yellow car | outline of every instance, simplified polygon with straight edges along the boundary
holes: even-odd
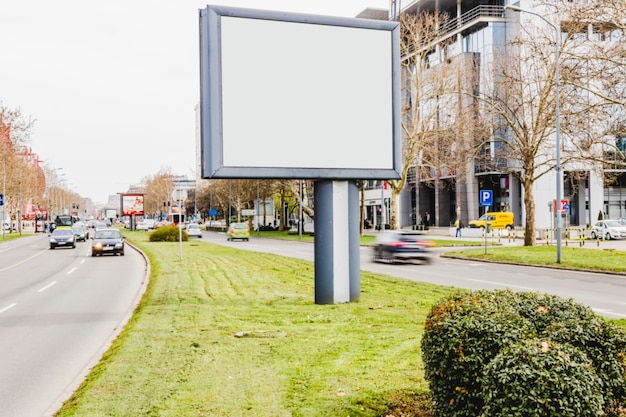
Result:
[[[248,241],[250,236],[250,229],[248,223],[231,223],[227,231],[227,240],[231,241],[232,240],[239,239],[243,240]]]
[[[485,228],[488,222],[491,224],[491,228],[496,229],[514,229],[514,214],[511,212],[489,212],[484,214],[477,220],[473,220],[469,222],[469,228]]]

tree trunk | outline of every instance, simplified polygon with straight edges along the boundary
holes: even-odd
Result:
[[[534,246],[536,242],[535,229],[535,204],[533,188],[533,181],[526,177],[525,176],[523,180],[524,194],[524,203],[526,219],[524,241],[524,246]]]
[[[392,188],[392,194],[390,203],[391,205],[391,211],[390,216],[391,218],[389,222],[390,226],[390,229],[395,230],[399,230],[399,220],[400,202],[400,198],[401,190]]]

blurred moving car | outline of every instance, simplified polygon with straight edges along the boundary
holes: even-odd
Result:
[[[187,225],[185,230],[189,237],[197,237],[201,238],[202,236],[202,232],[200,227],[199,224],[195,223],[191,223]]]
[[[72,226],[72,230],[76,236],[76,240],[79,241],[85,242],[88,237],[88,233],[86,227],[82,225],[78,224],[76,224]]]
[[[593,225],[591,232],[591,236],[593,239],[600,238],[608,240],[626,238],[626,225],[623,224],[616,220],[604,220],[598,221]]]
[[[373,244],[373,262],[386,262],[393,263],[397,261],[413,261],[418,260],[424,263],[430,263],[432,259],[431,249],[434,245],[433,242],[424,239],[423,234],[415,232],[398,230],[390,230],[382,233],[377,237]]]
[[[117,253],[124,257],[124,239],[123,237],[118,229],[104,229],[102,230],[97,230],[94,234],[91,249],[91,256],[102,255],[108,253],[116,255]]]
[[[247,223],[231,223],[227,231],[227,240],[232,240],[239,239],[243,240],[248,241],[250,236],[250,229]]]
[[[50,235],[49,239],[50,249],[54,249],[61,246],[66,247],[76,248],[76,237],[74,231],[70,228],[56,228]]]

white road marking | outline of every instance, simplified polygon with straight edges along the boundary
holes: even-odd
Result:
[[[593,311],[597,313],[599,313],[603,315],[611,315],[619,317],[623,317],[626,318],[626,316],[625,314],[615,313],[610,310],[605,309],[593,308],[592,309]]]
[[[0,309],[0,313],[2,313],[17,305],[16,303],[13,303],[2,309]]]
[[[486,283],[494,285],[521,289],[530,290],[534,290],[533,288],[521,286],[518,286],[505,283],[501,283],[493,281],[484,280],[472,279],[468,279],[471,281]]]
[[[36,292],[42,292],[51,287],[57,283],[57,281],[54,281],[49,284],[43,287]]]
[[[69,274],[70,274],[74,272],[77,268],[75,267],[73,268],[66,273]]]

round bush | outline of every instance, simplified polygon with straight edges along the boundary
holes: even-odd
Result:
[[[570,345],[535,339],[530,341],[517,342],[506,348],[489,363],[482,378],[485,404],[480,416],[487,417],[541,417],[545,416],[556,417],[595,417],[604,415],[603,406],[602,383],[595,371],[591,362],[583,352]]]
[[[171,225],[169,226],[163,226],[158,228],[154,231],[150,233],[149,240],[152,242],[178,242],[180,233],[178,226]],[[183,229],[182,234],[182,241],[188,241],[188,234]]]
[[[478,376],[482,375],[485,366],[505,347],[515,342],[535,336],[532,326],[525,320],[505,301],[506,297],[499,298],[497,292],[477,291],[477,292],[453,295],[434,306],[426,321],[424,336],[422,342],[422,355],[425,365],[425,372],[433,398],[433,407],[437,415],[449,417],[464,417],[477,416],[483,405],[483,395],[481,383]]]
[[[485,403],[485,392],[481,378],[488,364],[506,348],[526,340],[543,339],[570,346],[589,359],[599,381],[605,416],[610,417],[619,416],[626,403],[626,334],[615,326],[594,314],[592,310],[571,300],[547,294],[481,290],[453,295],[434,305],[426,321],[421,353],[425,364],[425,374],[430,386],[434,402],[433,407],[437,416],[454,417],[467,417],[479,415]],[[568,391],[561,391],[559,397],[567,398],[571,395]]]

